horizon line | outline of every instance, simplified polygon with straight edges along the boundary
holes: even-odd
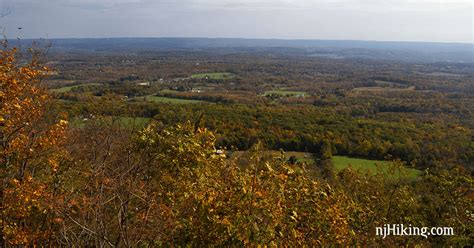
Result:
[[[219,40],[217,39],[244,40],[277,40],[286,41],[331,41],[354,42],[365,42],[406,43],[426,43],[449,44],[470,45],[474,45],[474,41],[470,43],[465,42],[447,41],[425,41],[403,40],[374,40],[352,39],[332,39],[310,38],[259,38],[237,37],[211,37],[189,36],[124,36],[115,36],[113,37],[55,37],[51,38],[51,37],[46,38],[42,37],[38,38],[24,38],[18,37],[16,39],[6,38],[8,40],[18,40],[18,38],[21,40],[55,40],[94,39],[159,39],[212,39]]]

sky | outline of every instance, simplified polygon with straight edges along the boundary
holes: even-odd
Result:
[[[474,0],[244,0],[240,1],[234,0],[0,0],[0,26],[7,38],[90,38],[113,37],[190,37],[306,39],[359,40],[452,42],[474,43]]]

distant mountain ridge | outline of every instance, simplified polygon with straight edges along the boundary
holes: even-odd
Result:
[[[277,50],[280,48],[295,48],[309,56],[316,56],[321,55],[326,57],[341,58],[358,58],[398,60],[408,62],[443,62],[474,63],[474,44],[456,43],[410,42],[372,41],[344,40],[296,40],[274,39],[253,39],[231,38],[174,38],[88,38],[66,39],[51,39],[46,42],[51,42],[53,51],[144,51],[182,49],[214,49],[239,48],[244,51],[253,48],[261,49],[266,48],[273,50]],[[34,40],[22,40],[21,43],[30,43]],[[19,41],[13,40],[10,42],[14,44]]]

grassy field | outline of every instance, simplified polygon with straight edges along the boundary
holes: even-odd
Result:
[[[180,104],[188,104],[205,103],[205,101],[197,100],[184,99],[172,98],[156,96],[147,96],[145,97],[140,97],[136,99],[138,100],[142,100],[159,103],[163,103]]]
[[[231,73],[221,72],[216,72],[214,73],[206,73],[194,74],[190,77],[196,79],[203,79],[207,77],[207,78],[212,79],[224,79],[233,78],[235,75]]]
[[[306,95],[306,93],[305,92],[297,91],[277,90],[273,90],[271,91],[266,91],[264,95],[264,96],[275,95],[281,96],[283,97],[287,96],[288,97],[305,97]]]
[[[410,86],[406,88],[397,88],[387,87],[376,86],[372,87],[357,87],[352,90],[355,91],[359,91],[378,92],[398,92],[413,91],[415,90],[415,86]]]
[[[340,171],[350,166],[356,170],[363,172],[369,171],[370,172],[374,172],[389,173],[388,169],[391,162],[387,161],[372,160],[356,158],[352,158],[343,156],[334,156],[333,161],[336,171]],[[406,178],[413,179],[417,177],[421,174],[421,171],[413,168],[405,168],[403,173],[406,173]]]
[[[102,84],[93,83],[91,84],[85,84],[70,86],[63,87],[55,89],[51,89],[51,91],[58,93],[61,93],[68,92],[76,88],[78,88],[86,86],[98,86]]]
[[[333,156],[333,162],[336,173],[350,166],[354,169],[362,173],[369,171],[369,173],[374,172],[387,173],[389,169],[390,161],[371,160],[367,159],[356,158],[352,158],[344,156]],[[296,157],[298,162],[303,162],[310,165],[315,165],[315,161],[310,153],[288,151],[290,152],[285,152],[286,157],[288,158],[292,156]],[[403,173],[407,175],[405,177],[408,179],[414,179],[419,176],[422,172],[416,169],[410,168],[404,168],[405,171]],[[234,152],[232,156],[245,156],[246,152],[240,151],[238,152]],[[279,152],[275,151],[268,151],[263,154],[267,156],[275,155]]]

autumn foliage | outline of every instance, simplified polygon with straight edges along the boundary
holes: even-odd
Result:
[[[40,87],[40,82],[49,69],[40,66],[35,57],[27,63],[21,63],[18,59],[18,51],[14,49],[5,49],[0,52],[0,81],[1,85],[0,98],[0,136],[1,142],[0,159],[1,187],[0,192],[2,240],[6,240],[9,245],[31,244],[52,238],[52,232],[51,219],[55,218],[52,209],[54,194],[53,182],[56,170],[57,171],[62,153],[60,149],[67,123],[64,119],[54,123],[47,123],[43,117],[48,98],[47,93]]]
[[[172,127],[155,121],[139,131],[127,129],[119,122],[99,116],[80,128],[67,128],[67,121],[47,115],[48,96],[39,83],[49,70],[40,66],[34,56],[28,63],[18,60],[18,51],[5,49],[0,53],[1,145],[0,157],[1,187],[1,246],[133,247],[180,246],[202,247],[213,246],[243,247],[263,245],[277,247],[364,246],[400,246],[441,244],[446,245],[467,245],[472,239],[472,201],[468,196],[472,186],[472,178],[461,170],[425,172],[424,176],[414,181],[378,174],[361,174],[349,168],[328,178],[301,164],[290,163],[284,153],[269,158],[264,156],[262,144],[258,143],[251,150],[247,164],[242,164],[216,151],[216,137],[212,132],[196,123],[186,122]],[[375,227],[389,223],[409,223],[419,226],[454,226],[457,237],[436,237],[430,240],[419,237],[396,237],[383,240],[375,235]],[[395,161],[389,173],[400,174],[401,162]],[[121,107],[111,100],[105,106]]]

